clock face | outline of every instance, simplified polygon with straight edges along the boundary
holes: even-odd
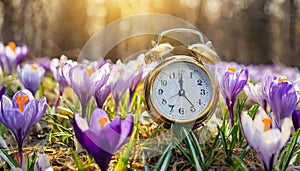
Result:
[[[152,102],[158,112],[168,118],[174,121],[193,120],[198,116],[205,111],[210,104],[213,94],[213,87],[210,79],[207,72],[202,68],[192,63],[181,61],[177,61],[166,66],[160,70],[154,79],[151,89],[152,89]]]

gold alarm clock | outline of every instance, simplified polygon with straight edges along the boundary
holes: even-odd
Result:
[[[219,93],[217,84],[214,76],[206,64],[213,65],[218,62],[219,58],[210,41],[207,40],[200,31],[183,28],[178,28],[165,31],[160,34],[156,43],[154,43],[154,47],[145,53],[145,60],[146,64],[156,61],[161,61],[150,73],[145,82],[144,92],[145,96],[145,105],[152,118],[159,124],[163,123],[168,126],[173,123],[184,124],[193,124],[193,128],[197,128],[207,121],[211,117],[215,110],[218,102],[218,97]],[[164,41],[172,34],[180,34],[182,35],[187,34],[197,39],[197,42],[190,44],[185,43],[183,46],[176,46],[172,45],[172,41]]]

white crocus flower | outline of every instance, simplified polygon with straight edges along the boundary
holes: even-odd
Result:
[[[281,124],[279,127],[275,125],[275,121],[268,115],[265,112],[262,108],[259,108],[258,112],[253,120],[246,112],[242,112],[241,117],[241,126],[245,137],[249,144],[257,153],[260,157],[263,163],[265,170],[272,170],[272,169],[276,162],[281,150],[289,139],[291,131],[292,123],[291,118],[285,117],[287,118],[282,119]]]

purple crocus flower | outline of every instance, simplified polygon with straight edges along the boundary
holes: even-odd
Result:
[[[53,171],[53,169],[51,167],[48,155],[46,154],[43,154],[39,155],[35,163],[34,167],[34,171]]]
[[[6,91],[6,87],[4,86],[0,88],[0,102],[2,98],[2,95],[4,95]]]
[[[35,100],[31,92],[26,90],[16,92],[11,100],[3,94],[0,106],[0,121],[8,128],[12,131],[16,139],[18,146],[18,153],[20,167],[22,164],[22,144],[25,138],[31,127],[39,121],[42,117],[46,111],[46,99],[44,96],[40,101]]]
[[[294,112],[292,114],[292,119],[295,130],[296,132],[300,127],[300,110],[294,110]]]
[[[8,74],[12,74],[12,73],[16,67],[29,53],[29,49],[25,45],[19,46],[15,46],[17,45],[13,42],[9,42],[7,46],[4,46],[1,42],[0,45],[0,65],[3,70]]]
[[[298,103],[298,99],[296,91],[294,87],[293,83],[289,82],[287,78],[283,76],[279,76],[281,77],[268,78],[268,79],[265,84],[264,89],[264,95],[270,107],[275,118],[276,123],[280,126],[280,121],[281,119],[286,117],[290,117],[293,112],[295,109]]]
[[[20,81],[26,89],[28,89],[34,96],[40,85],[41,83],[44,78],[45,70],[45,69],[37,64],[25,64],[23,68],[22,69],[19,65],[17,68],[18,77]]]
[[[53,58],[50,62],[50,69],[52,73],[54,78],[57,82],[59,86],[59,96],[56,101],[55,103],[55,107],[57,107],[59,105],[60,101],[60,96],[62,96],[65,89],[68,85],[68,83],[64,76],[63,76],[62,72],[62,68],[64,64],[68,63],[69,65],[65,67],[68,67],[68,69],[64,68],[67,70],[67,74],[70,68],[78,65],[78,63],[74,61],[70,60],[68,60],[67,56],[63,55],[59,58],[61,59],[55,58]]]
[[[137,87],[140,83],[143,77],[144,65],[138,60],[131,60],[133,61],[129,61],[126,65],[127,70],[128,70],[130,75],[132,75],[132,80],[130,84],[129,85],[129,99],[128,106],[130,106],[132,101],[133,95]]]
[[[104,64],[100,69],[96,69],[91,65],[83,66],[85,65],[79,65],[72,67],[70,64],[66,63],[62,68],[62,73],[64,77],[77,95],[80,101],[82,110],[82,116],[85,117],[86,115],[86,110],[88,103],[97,90],[99,90],[105,83],[108,79],[110,74],[111,69],[109,63]]]
[[[101,109],[95,109],[91,116],[89,126],[86,120],[82,118],[79,114],[75,114],[74,119],[73,126],[75,135],[78,141],[82,146],[84,148],[88,151],[90,155],[94,157],[95,162],[98,164],[102,171],[106,171],[109,163],[113,154],[123,145],[131,134],[133,129],[133,115],[128,115],[122,122],[120,116],[116,116],[116,118],[110,122],[109,118],[105,111]]]
[[[100,88],[100,89],[96,91],[95,96],[94,95],[97,105],[97,107],[102,109],[105,102],[108,96],[111,92],[111,85],[109,84],[105,84],[105,85]]]
[[[230,116],[230,122],[232,127],[234,124],[234,120],[233,109],[236,98],[243,89],[246,84],[247,84],[248,80],[248,70],[243,68],[238,70],[236,68],[232,67],[226,67],[228,68],[224,71],[222,68],[218,69],[218,79],[221,92],[226,102]]]
[[[51,61],[49,57],[41,57],[37,59],[36,58],[35,62],[44,68],[47,73],[48,71],[51,72],[51,67],[50,69],[51,65],[50,67],[51,63]]]
[[[112,72],[111,76],[109,81],[111,85],[111,90],[114,100],[116,108],[116,113],[118,113],[118,111],[119,103],[122,97],[125,92],[129,88],[130,84],[132,81],[134,73],[130,72],[130,70],[125,66],[127,65],[123,64],[119,59],[115,65],[113,65]]]
[[[241,124],[241,128],[243,132],[245,137],[249,144],[257,153],[261,160],[266,171],[271,171],[276,163],[281,150],[285,145],[289,139],[291,131],[292,123],[291,118],[286,118],[282,119],[281,123],[278,127],[272,118],[268,115],[266,113],[262,108],[259,108],[258,112],[253,120],[246,112],[242,112],[240,116]]]
[[[256,102],[257,103],[261,106],[262,106],[265,111],[267,111],[267,103],[265,98],[263,94],[263,89],[261,84],[260,83],[256,83],[255,85],[249,82],[244,88],[244,91],[248,97],[250,99]]]

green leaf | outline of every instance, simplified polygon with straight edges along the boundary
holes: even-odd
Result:
[[[18,165],[16,161],[6,152],[4,150],[0,149],[0,156],[6,163],[7,161],[7,163],[10,167],[12,169],[16,168],[17,166],[18,168]]]
[[[243,147],[243,150],[239,156],[239,157],[242,161],[248,153],[251,148],[250,147],[248,143],[244,149]]]
[[[205,163],[205,156],[200,146],[200,144],[194,132],[192,131],[190,131],[191,139],[194,145],[198,155],[199,156],[202,164]]]
[[[241,171],[248,171],[248,168],[243,164],[242,159],[238,158],[237,157],[234,161],[232,166],[231,166],[234,170]]]
[[[227,157],[228,155],[229,157],[229,151],[227,145],[226,136],[225,138],[225,133],[222,131],[224,130],[222,130],[218,127],[217,127],[219,132],[220,132],[222,143]]]
[[[149,169],[148,165],[146,165],[146,155],[144,151],[142,153],[142,162],[145,166],[143,167],[143,171],[149,171]]]
[[[247,100],[247,95],[246,97],[242,97],[242,98],[237,100],[236,111],[236,113],[237,111],[236,116],[239,116],[241,113],[245,105]]]
[[[71,153],[72,151],[72,156],[75,162],[76,166],[77,166],[79,171],[84,171],[84,168],[80,159],[76,153],[72,150]]]
[[[219,147],[221,143],[220,136],[220,132],[218,132],[218,133],[214,139],[214,142],[211,148],[210,148],[208,156],[205,162],[205,163],[206,168],[209,168],[213,162],[214,162],[218,155],[218,151],[216,151],[217,147]]]
[[[49,140],[51,134],[53,130],[51,129],[47,135],[45,139],[41,145],[38,151],[39,155],[41,153],[43,148],[47,143]]]
[[[67,128],[57,121],[57,120],[51,116],[50,115],[51,119],[55,120],[53,121],[49,120],[48,118],[47,120],[43,119],[41,120],[47,123],[52,124],[58,127],[58,129],[62,129],[60,130],[61,132],[66,131],[70,134],[73,135],[73,131],[71,129]],[[53,122],[56,121],[58,122]]]
[[[0,136],[3,137],[4,135],[5,127],[1,122],[0,124]]]
[[[191,139],[189,135],[189,130],[186,129],[188,128],[183,127],[183,129],[182,129],[184,134],[187,145],[187,146],[189,149],[192,155],[193,160],[195,165],[194,166],[197,171],[202,171],[202,169],[200,165],[199,161],[197,157],[196,151],[193,144]]]
[[[26,170],[29,171],[33,171],[34,169],[35,163],[37,159],[37,155],[35,155],[31,158],[30,159],[27,155],[26,158]]]
[[[251,109],[248,110],[248,114],[250,115],[253,120],[259,108],[259,106],[257,103],[255,106],[254,104],[251,108]]]
[[[234,136],[231,141],[230,143],[229,150],[229,157],[231,157],[233,152],[233,150],[237,141],[237,136]]]
[[[181,145],[175,140],[173,140],[173,142],[177,148],[179,151],[180,149],[180,151],[186,158],[190,163],[193,163],[192,159],[190,157],[185,151]]]
[[[168,150],[164,159],[164,160],[160,169],[160,171],[166,171],[168,169],[169,165],[172,155],[172,148],[169,150]]]
[[[166,158],[167,154],[168,156],[169,151],[173,151],[170,149],[172,149],[173,143],[171,142],[167,147],[161,156],[156,164],[155,169],[153,170],[157,171],[159,167],[160,168],[161,167],[163,163]]]
[[[280,158],[282,163],[281,166],[281,168],[279,168],[283,171],[286,170],[293,155],[293,152],[296,146],[298,137],[299,137],[300,129],[298,129],[291,142],[289,146],[285,147],[287,148],[287,151],[284,152],[283,157]]]
[[[122,155],[119,159],[116,166],[114,170],[127,170],[127,166],[129,157],[130,157],[131,151],[135,144],[135,138],[137,134],[138,130],[137,121],[138,123],[138,116],[140,115],[135,115],[134,120],[134,125],[133,132],[130,138],[128,145],[126,149]]]

